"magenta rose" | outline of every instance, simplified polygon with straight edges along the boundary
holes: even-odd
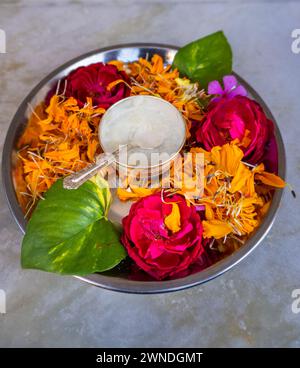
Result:
[[[158,280],[177,277],[191,265],[197,262],[204,251],[202,243],[202,226],[200,218],[193,206],[188,206],[184,198],[180,195],[176,195],[164,201],[176,203],[178,206],[180,214],[180,228],[175,233],[165,226],[165,220],[172,210],[172,204],[162,202],[160,192],[141,199],[132,205],[129,214],[123,220],[123,226],[124,230],[121,239],[128,252],[129,257],[131,257],[139,267],[154,278]]]
[[[80,67],[70,73],[65,79],[61,81],[58,93],[60,94],[64,93],[65,97],[72,97],[76,98],[80,107],[82,107],[87,101],[87,97],[91,97],[94,106],[101,107],[106,109],[118,101],[129,96],[130,90],[128,86],[129,82],[129,79],[126,73],[118,70],[116,66],[99,62],[91,65]],[[51,90],[47,98],[48,101],[56,92],[56,87]],[[111,83],[120,79],[126,83],[121,82],[110,88],[108,88]]]
[[[236,139],[240,140],[241,148],[244,152],[244,160],[254,165],[261,162],[265,162],[269,170],[277,172],[277,147],[273,131],[274,129],[273,122],[267,118],[261,106],[256,102],[244,96],[237,95],[231,98],[222,98],[215,101],[210,104],[208,112],[201,125],[196,132],[196,140],[208,151],[215,146],[219,146]]]

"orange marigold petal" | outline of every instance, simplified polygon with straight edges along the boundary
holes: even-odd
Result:
[[[110,91],[117,85],[121,83],[125,83],[125,81],[121,79],[118,79],[108,84],[109,85],[105,88],[109,91]]]
[[[233,176],[235,175],[239,167],[241,161],[244,155],[242,151],[234,142],[230,144],[226,144],[221,147],[217,146],[212,148],[211,153],[211,157],[212,161],[216,164],[216,168],[221,170]]]
[[[259,180],[263,183],[270,186],[280,188],[284,188],[286,185],[286,183],[278,176],[274,174],[266,172],[263,172],[255,175],[255,179],[257,179]]]
[[[133,187],[128,187],[127,189],[123,188],[118,188],[117,191],[117,195],[121,201],[133,200],[137,200],[140,198],[148,196],[160,190],[159,188],[151,188]]]
[[[213,220],[214,218],[214,212],[211,206],[207,203],[205,203],[205,216],[207,220]]]
[[[174,203],[170,203],[172,204],[172,208],[171,213],[167,216],[165,217],[164,222],[166,227],[174,233],[179,231],[181,228],[181,219],[180,212],[178,204]]]
[[[232,227],[227,223],[223,221],[219,220],[211,220],[209,221],[202,221],[203,229],[203,234],[204,238],[208,238],[213,237],[217,239],[223,238],[225,236],[232,232]]]
[[[247,167],[242,163],[240,163],[237,170],[236,171],[235,175],[232,180],[231,183],[229,191],[232,193],[239,191],[241,191],[246,186],[247,182],[252,180],[254,186],[254,181],[253,176],[251,172],[248,167]],[[246,189],[250,187],[250,183],[249,185]],[[242,191],[245,192],[245,191],[246,190]],[[249,193],[244,193],[247,194]]]
[[[112,60],[108,62],[109,65],[113,65],[117,67],[118,71],[120,71],[124,70],[124,63],[122,61],[118,60]]]

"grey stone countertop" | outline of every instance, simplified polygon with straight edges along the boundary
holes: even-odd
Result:
[[[287,189],[283,202],[274,225],[266,239],[246,260],[224,275],[202,286],[175,293],[155,295],[125,295],[89,286],[71,277],[62,277],[37,271],[21,270],[19,258],[22,236],[9,211],[2,192],[0,199],[0,288],[7,293],[6,314],[0,314],[0,347],[281,347],[300,347],[300,315],[292,311],[292,291],[300,288],[299,199],[294,200]],[[7,33],[7,54],[0,54],[0,143],[1,149],[12,117],[23,98],[48,72],[70,59],[95,48],[127,42],[157,42],[181,45],[222,28],[232,45],[234,54],[234,70],[251,83],[267,103],[278,121],[286,147],[288,163],[288,180],[298,192],[300,165],[300,54],[293,53],[291,31],[300,28],[300,1],[248,1],[244,0],[196,1],[173,0],[161,1],[147,0],[91,1],[42,1],[34,0],[22,1],[0,0],[0,28]]]

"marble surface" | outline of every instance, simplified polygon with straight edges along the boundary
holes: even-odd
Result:
[[[0,347],[237,347],[300,347],[300,315],[292,312],[292,289],[300,289],[299,200],[294,200],[287,191],[274,226],[266,239],[245,261],[226,274],[202,286],[171,294],[146,296],[121,294],[92,287],[70,277],[60,277],[42,272],[21,270],[19,262],[21,234],[9,212],[2,192],[0,199],[0,286],[7,294],[7,313],[0,315]],[[80,54],[99,47],[128,42],[158,42],[182,45],[201,36],[222,28],[231,42],[234,53],[234,69],[254,86],[269,105],[279,123],[286,146],[288,161],[288,180],[297,191],[299,187],[300,157],[299,145],[300,127],[299,121],[300,111],[300,55],[291,52],[291,30],[300,27],[300,1],[245,1],[232,0],[207,1],[159,0],[77,1],[24,1],[0,0],[0,26],[7,34],[7,54],[0,54],[0,143],[1,149],[9,123],[19,104],[32,87],[52,69]]]

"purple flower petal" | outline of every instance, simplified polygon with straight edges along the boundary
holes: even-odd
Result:
[[[232,75],[228,75],[223,77],[224,91],[229,93],[231,91],[235,88],[237,87],[238,83],[236,77]]]
[[[224,89],[222,89],[222,87],[218,81],[216,80],[209,83],[208,88],[208,93],[211,95],[217,95],[210,101],[216,102],[220,99],[227,98],[231,98],[239,95],[240,96],[247,96],[247,92],[245,88],[243,86],[239,85],[237,80],[235,76],[231,75],[227,75],[223,77],[223,81]]]
[[[247,96],[247,90],[241,85],[238,86],[229,93],[228,92],[228,97],[233,97],[238,95],[243,96]]]
[[[208,85],[208,94],[214,95],[215,94],[222,95],[224,93],[222,88],[219,82],[215,80],[215,81],[210,82]]]
[[[200,211],[205,211],[205,205],[196,205],[195,208],[197,212]]]

